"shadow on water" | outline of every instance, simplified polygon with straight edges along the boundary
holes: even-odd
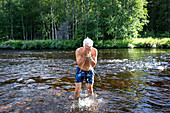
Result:
[[[103,50],[99,50],[98,64],[95,68],[95,81],[94,86],[95,98],[93,99],[86,97],[87,93],[85,83],[83,83],[80,99],[76,101],[74,99],[74,77],[76,66],[75,55],[74,51],[58,51],[54,50],[32,51],[0,50],[0,112],[42,112],[46,113],[53,112],[65,112],[69,113],[74,112],[168,112],[170,106],[169,101],[169,89],[170,85],[169,81],[170,69],[170,50],[162,49],[105,49]]]

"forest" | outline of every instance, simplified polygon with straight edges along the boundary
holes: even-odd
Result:
[[[85,37],[89,37],[96,41],[101,40],[115,40],[130,39],[142,37],[145,38],[149,37],[158,38],[169,38],[168,13],[168,0],[0,0],[0,40],[6,40],[4,41],[13,40],[75,40],[81,40],[85,38]]]

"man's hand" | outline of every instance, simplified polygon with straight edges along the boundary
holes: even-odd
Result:
[[[89,62],[94,61],[91,55],[90,56],[88,53],[87,58]]]
[[[87,47],[83,47],[83,53],[86,54],[90,54],[91,56],[92,47],[91,47],[85,46]]]

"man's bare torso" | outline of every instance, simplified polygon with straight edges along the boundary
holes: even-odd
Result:
[[[89,59],[90,58],[86,58],[86,54],[84,54],[84,49],[85,48],[81,47],[77,49],[76,52],[76,56],[77,64],[79,60],[84,60],[85,61],[83,65],[79,65],[78,63],[79,68],[85,71],[89,71],[90,69],[94,67],[95,66],[91,66]],[[92,49],[90,55],[92,56],[92,60],[96,62],[97,58],[97,52],[96,54],[97,50],[96,49],[92,47]]]

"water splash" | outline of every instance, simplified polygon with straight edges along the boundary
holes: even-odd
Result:
[[[106,103],[105,102],[103,98],[98,99],[94,98],[87,97],[85,98],[79,98],[78,100],[74,100],[72,105],[71,106],[71,110],[73,111],[77,109],[80,111],[90,111],[97,112],[102,105]]]

